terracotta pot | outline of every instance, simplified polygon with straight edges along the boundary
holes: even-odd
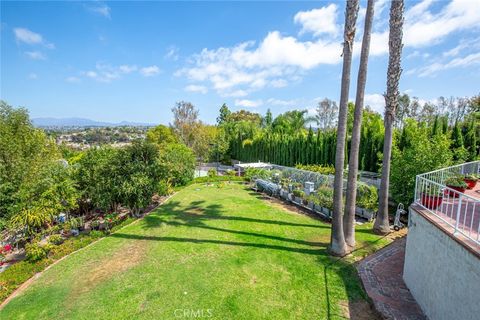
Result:
[[[466,188],[462,187],[453,186],[447,185],[447,187],[454,190],[458,192],[458,193],[456,193],[450,190],[445,190],[445,193],[449,195],[451,197],[459,197],[459,193],[463,193],[465,192]]]
[[[443,196],[439,195],[434,195],[422,194],[421,202],[423,206],[424,206],[429,209],[434,210],[441,204],[443,200]]]
[[[467,189],[471,190],[472,189],[476,186],[477,182],[477,180],[473,180],[465,178],[464,180],[467,185]]]

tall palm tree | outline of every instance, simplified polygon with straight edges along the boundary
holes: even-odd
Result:
[[[392,146],[392,138],[393,124],[395,119],[395,115],[398,104],[399,89],[398,91],[400,76],[402,71],[401,66],[401,62],[403,27],[404,0],[394,0],[391,5],[390,12],[389,56],[389,62],[387,74],[387,91],[385,95],[386,108],[384,117],[385,135],[384,140],[382,174],[379,196],[379,211],[374,226],[374,232],[381,234],[390,233],[388,213],[388,201],[390,162]]]
[[[345,154],[347,121],[348,101],[350,81],[350,76],[352,56],[356,27],[356,23],[359,7],[359,0],[347,0],[345,16],[344,41],[343,46],[343,65],[340,102],[337,129],[336,156],[335,161],[334,201],[334,210],[332,224],[331,240],[329,249],[332,255],[342,256],[348,253],[343,231],[343,167],[345,159]]]
[[[354,115],[350,153],[345,210],[343,222],[345,240],[348,247],[351,249],[355,246],[355,208],[356,202],[357,180],[358,169],[360,140],[365,88],[367,75],[368,61],[371,34],[374,12],[374,8],[375,0],[368,0],[365,22],[361,53],[359,69],[357,81],[357,88]]]

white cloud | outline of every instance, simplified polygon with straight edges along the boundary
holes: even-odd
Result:
[[[97,78],[98,76],[97,72],[93,71],[89,71],[85,72],[85,75],[90,78]]]
[[[464,52],[468,50],[472,50],[479,51],[480,47],[480,37],[476,37],[478,38],[464,39],[460,40],[459,44],[451,49],[444,52],[443,55],[445,57],[453,57],[457,56],[462,52]]]
[[[111,14],[110,16],[111,8],[105,4],[98,4],[98,5],[90,7],[89,6],[89,10],[106,18],[111,19]]]
[[[338,8],[336,4],[331,4],[327,6],[317,9],[313,9],[309,11],[301,11],[297,13],[294,17],[294,22],[303,26],[299,34],[310,32],[314,34],[312,35],[318,36],[324,33],[329,34],[335,35],[339,32],[339,27],[336,22],[337,17],[338,13],[337,10]]]
[[[269,98],[266,102],[266,104],[274,106],[291,107],[293,107],[298,104],[298,100],[296,99],[288,100],[284,100],[273,98]]]
[[[208,92],[208,88],[204,86],[200,85],[189,85],[184,88],[185,90],[185,91],[198,93],[205,94]]]
[[[443,40],[452,33],[464,30],[478,29],[480,25],[480,6],[478,1],[466,0],[454,0],[442,7],[439,11],[434,13],[429,9],[434,0],[425,0],[413,6],[405,12],[404,33],[403,43],[407,47],[420,48],[435,45]],[[371,44],[370,55],[382,55],[388,53],[388,29],[381,31],[373,32],[371,38]],[[356,42],[354,48],[358,55],[360,47],[360,42]]]
[[[28,75],[28,79],[34,80],[38,79],[38,75],[35,73],[31,73]]]
[[[288,86],[291,82],[300,80],[308,71],[323,65],[338,65],[341,61],[342,45],[341,26],[337,25],[337,21],[341,15],[336,4],[330,5],[308,11],[300,11],[293,18],[294,23],[301,26],[300,34],[309,32],[314,35],[313,39],[303,41],[297,37],[282,34],[278,31],[272,31],[259,41],[246,41],[230,47],[205,48],[187,60],[187,65],[175,73],[176,76],[184,76],[190,81],[209,87],[222,96],[244,97],[253,92],[267,88],[279,88]],[[432,0],[425,0],[410,7],[405,13],[404,40],[406,47],[414,48],[419,53],[413,53],[424,59],[430,59],[430,53],[420,49],[437,44],[453,33],[458,31],[480,29],[480,12],[478,1],[457,0],[432,6]],[[372,35],[370,52],[371,56],[388,55],[388,15],[389,1],[379,0],[376,5],[377,14]],[[354,56],[358,57],[361,47],[360,39],[354,43]],[[360,38],[361,30],[357,34]],[[379,17],[383,10],[383,16]]]
[[[118,69],[119,69],[119,71],[125,74],[128,74],[138,70],[137,66],[133,65],[120,65]]]
[[[179,58],[179,48],[175,46],[171,46],[167,49],[167,53],[165,54],[165,58],[168,59],[175,61],[177,61]]]
[[[381,114],[383,114],[385,109],[385,99],[383,95],[381,94],[365,94],[364,101],[364,105],[369,107],[373,110]]]
[[[96,81],[108,83],[114,80],[120,79],[123,76],[137,72],[142,75],[147,77],[157,75],[160,71],[157,66],[149,66],[140,68],[135,65],[131,65],[125,64],[117,66],[113,66],[108,64],[102,63],[97,63],[94,70],[89,70],[81,72],[81,75],[88,78],[96,80]],[[74,76],[69,78],[75,78]],[[69,82],[75,82],[74,80]]]
[[[431,0],[424,0],[411,8],[406,12],[405,23],[405,43],[407,46],[418,47],[429,46],[437,43],[453,32],[464,30],[468,30],[472,28],[479,28],[480,24],[480,6],[478,1],[466,0],[454,0],[447,4],[438,13],[432,13],[429,9],[433,1]]]
[[[14,31],[15,36],[17,41],[23,42],[29,44],[40,44],[44,41],[41,35],[24,28],[15,28]]]
[[[289,81],[294,81],[298,79],[298,74],[305,70],[311,69],[322,64],[337,64],[341,59],[341,46],[339,42],[327,42],[322,40],[302,42],[293,37],[284,37],[277,30],[268,34],[257,47],[254,42],[244,42],[230,48],[204,49],[198,54],[191,57],[190,65],[176,72],[177,77],[184,75],[191,81],[210,83],[214,90],[221,95],[227,96],[235,92],[249,93],[267,87],[286,87]]]
[[[248,95],[248,92],[244,90],[234,90],[236,91],[229,92],[222,95],[222,96],[227,97],[244,97]]]
[[[80,78],[72,76],[68,77],[64,80],[70,83],[77,83],[81,81]]]
[[[236,99],[235,102],[235,106],[240,107],[250,108],[254,108],[258,107],[263,104],[262,100],[255,100],[241,99]]]
[[[49,43],[44,39],[42,35],[25,28],[14,28],[13,30],[17,42],[20,42],[31,45],[42,45],[50,49],[51,49],[55,48],[54,44],[50,43]]]
[[[42,53],[38,51],[28,51],[24,53],[31,59],[36,60],[45,60],[46,58],[43,53]]]
[[[279,88],[286,87],[288,84],[287,80],[283,79],[275,79],[270,82],[271,86],[275,88]]]
[[[448,62],[435,62],[425,67],[418,69],[419,70],[414,69],[413,73],[418,73],[420,77],[430,76],[435,74],[440,71],[460,67],[468,67],[470,68],[476,65],[480,65],[480,53],[473,53],[467,55],[463,57],[455,58]]]
[[[140,69],[140,72],[143,76],[148,77],[154,76],[159,74],[160,73],[160,69],[155,65],[151,65],[153,66],[144,67]]]

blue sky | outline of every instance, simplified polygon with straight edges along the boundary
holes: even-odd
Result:
[[[214,123],[219,108],[224,101],[233,110],[246,109],[264,114],[269,107],[275,115],[290,109],[313,109],[319,100],[325,97],[338,101],[341,70],[341,48],[344,13],[344,2],[313,1],[276,2],[25,2],[1,1],[1,90],[0,97],[11,105],[28,107],[32,117],[83,117],[105,121],[137,121],[168,124],[171,120],[171,107],[179,100],[190,101],[200,109],[200,117],[204,122]],[[480,93],[480,0],[446,1],[406,1],[403,66],[400,90],[423,100],[433,100],[440,96],[469,96]],[[388,55],[388,17],[389,1],[377,0],[365,102],[381,113],[385,88]],[[350,96],[354,97],[360,42],[356,42]],[[366,2],[362,1],[358,24],[357,41],[361,39]]]

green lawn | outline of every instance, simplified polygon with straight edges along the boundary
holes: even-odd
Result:
[[[0,319],[173,319],[202,317],[213,319],[330,319],[344,318],[345,313],[341,306],[366,298],[351,262],[329,258],[325,250],[330,236],[330,225],[303,215],[287,211],[276,205],[272,205],[238,184],[230,184],[220,188],[196,184],[185,188],[149,216],[70,256],[46,271],[30,286],[0,311]],[[358,247],[363,247],[354,254],[363,255],[386,244],[387,240],[372,234],[368,224],[357,228]]]

